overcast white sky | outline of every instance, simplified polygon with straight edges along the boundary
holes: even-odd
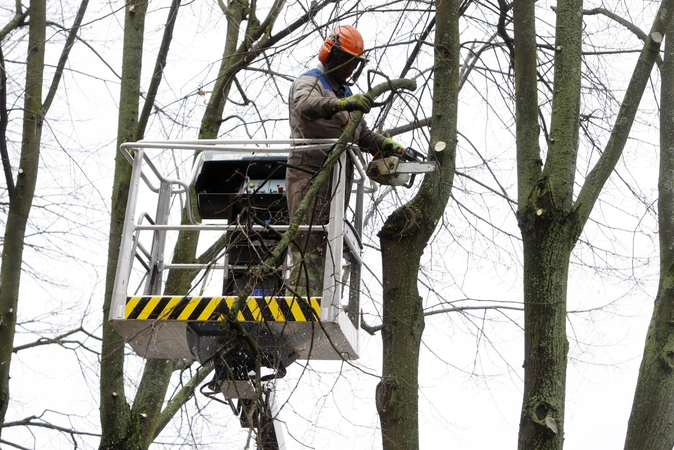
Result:
[[[16,346],[82,325],[99,335],[116,125],[117,79],[86,46],[75,45],[70,68],[96,76],[71,75],[64,80],[65,87],[48,118],[46,143],[39,189],[53,196],[53,205],[33,209],[35,227],[55,232],[54,236],[32,236],[26,251],[29,268],[50,281],[24,275],[19,309],[22,325],[17,329]],[[569,311],[584,310],[570,315],[568,326],[570,344],[565,433],[565,449],[618,448],[622,446],[657,279],[657,231],[653,217],[637,200],[628,198],[625,184],[613,176],[593,218],[598,221],[611,220],[614,228],[608,231],[591,223],[581,238],[594,246],[578,243],[569,280]],[[491,311],[429,316],[427,320],[420,376],[421,448],[455,448],[475,450],[516,447],[521,401],[523,344],[520,313]],[[278,384],[288,449],[382,448],[373,394],[381,366],[380,337],[361,333],[361,357],[354,368],[334,362],[313,362],[306,371],[297,363]],[[458,305],[521,301],[521,267],[517,240],[493,233],[499,248],[468,226],[474,219],[461,215],[455,206],[448,209],[443,229],[425,255],[424,280],[438,290],[438,295],[425,294],[428,309],[445,299]],[[51,346],[19,352],[12,361],[12,402],[6,421],[44,414],[45,420],[94,433],[98,430],[97,356],[85,351],[74,352]],[[169,60],[170,71],[160,103],[195,126],[207,97],[190,95],[211,81],[218,67],[225,24],[217,9],[204,2],[190,3],[180,19]],[[467,86],[462,94],[460,130],[492,161],[511,197],[515,199],[514,149],[509,112],[502,105],[489,109],[480,104],[476,91],[494,99],[499,93],[476,77],[475,86]],[[179,431],[172,424],[152,448],[193,448],[175,443],[190,439],[185,430],[188,423],[210,444],[194,448],[244,448],[245,437],[229,408],[199,395],[197,401],[205,416],[196,415],[194,406],[177,420]],[[617,171],[624,180],[637,187],[647,203],[655,200],[657,149],[653,94],[647,94],[642,119]],[[120,74],[122,17],[119,13],[87,25],[83,34]],[[11,427],[3,431],[3,438],[32,449],[73,448],[66,435]],[[364,281],[375,300],[363,299],[366,321],[379,323],[378,252],[368,247],[365,256],[375,276],[365,274]],[[482,193],[474,201],[493,222],[517,236],[516,221],[509,208]],[[284,68],[287,74],[298,74],[313,64],[310,53],[320,41],[304,41]],[[145,68],[150,71],[166,13],[163,9],[150,18]],[[151,137],[195,138],[196,128],[181,130],[167,119],[154,119]],[[382,44],[388,24],[364,18],[360,24],[367,41]],[[600,67],[618,81],[629,73],[633,58],[609,59]],[[635,40],[615,27],[594,40],[636,47]],[[459,151],[459,166],[468,172],[476,160],[464,138]],[[94,0],[86,17],[93,19],[122,5]],[[632,19],[645,29],[650,25],[652,5],[638,5]],[[399,73],[404,61],[386,56],[378,68],[390,74]],[[263,113],[280,118],[287,106],[281,102],[259,105]],[[132,359],[128,373],[130,386],[140,377],[142,365]],[[5,49],[9,70],[20,70],[19,55]],[[270,137],[285,138],[286,123],[269,126]],[[96,448],[96,437],[79,441],[82,448]],[[368,231],[371,244],[376,245],[377,221]],[[554,2],[537,2],[540,9],[549,11]],[[456,191],[457,198],[464,201],[471,195]],[[87,338],[86,343],[97,350],[97,342]],[[8,12],[2,9],[0,17],[5,24]],[[289,86],[278,79],[281,93]],[[412,138],[404,135],[400,140],[408,144]],[[592,157],[578,164],[590,166]],[[467,298],[483,302],[460,302]]]

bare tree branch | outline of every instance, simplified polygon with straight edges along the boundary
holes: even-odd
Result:
[[[14,448],[16,448],[22,450],[32,450],[30,449],[13,443],[5,440],[4,439],[0,439],[0,444],[3,444],[8,445]]]
[[[71,428],[66,428],[43,421],[42,416],[37,416],[33,415],[18,421],[4,423],[1,427],[6,428],[21,426],[45,428],[72,435],[91,436],[99,438],[100,434],[75,430]]]
[[[7,124],[8,120],[7,97],[7,80],[4,57],[3,55],[2,46],[0,46],[0,156],[2,159],[3,170],[10,202],[10,204],[14,195],[14,182],[11,167],[11,163],[9,159],[7,144]]]
[[[182,389],[175,394],[168,402],[165,408],[162,410],[157,422],[154,439],[156,438],[177,412],[189,399],[193,397],[195,390],[209,375],[213,370],[213,366],[203,366],[198,369],[196,374],[184,385]]]
[[[139,117],[136,133],[135,140],[141,140],[144,136],[147,123],[155,101],[159,86],[161,82],[174,29],[176,23],[181,0],[173,0],[170,8],[162,40],[157,57],[151,81],[142,111]]]
[[[482,311],[493,310],[502,311],[500,310],[524,311],[524,307],[502,306],[491,305],[493,306],[475,306],[455,307],[438,309],[424,312],[424,316],[427,317],[435,315],[444,314],[455,312],[473,311],[477,310]],[[372,336],[383,329],[383,325],[375,325],[373,326],[369,325],[365,322],[363,317],[361,317],[361,328]]]
[[[623,100],[608,142],[603,153],[595,166],[588,176],[578,196],[575,206],[580,222],[580,231],[586,222],[603,186],[615,167],[621,155],[637,113],[640,101],[649,78],[654,63],[659,54],[660,45],[673,14],[671,10],[674,6],[674,2],[666,1],[661,5],[636,66]]]
[[[589,9],[590,10],[585,9],[581,12],[585,15],[604,15],[612,20],[617,22],[622,25],[633,33],[641,40],[645,43],[648,38],[647,34],[638,27],[624,18],[604,8],[598,7],[599,8]],[[553,10],[555,9],[553,6]]]
[[[64,344],[75,343],[82,347],[86,347],[79,341],[68,340],[64,339],[66,338],[80,332],[93,339],[100,340],[100,338],[88,332],[84,328],[80,327],[79,328],[69,331],[53,338],[42,337],[31,343],[15,346],[11,352],[16,353],[20,351],[32,348],[48,345],[55,344],[63,346]]]
[[[603,15],[620,24],[626,28],[638,37],[641,41],[646,42],[648,38],[647,34],[638,27],[624,18],[604,8],[598,7],[599,8],[588,9],[590,10],[584,9],[583,12],[584,15]],[[662,57],[658,54],[656,58],[656,64],[660,67],[662,64]],[[553,6],[553,10],[555,9]]]
[[[71,28],[61,55],[50,87],[43,105],[43,109],[45,116],[49,109],[54,98],[63,73],[64,68],[68,58],[71,49],[76,39],[78,33],[87,8],[89,0],[82,0],[73,25]]]

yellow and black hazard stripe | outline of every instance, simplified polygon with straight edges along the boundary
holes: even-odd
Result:
[[[125,313],[125,319],[134,320],[165,320],[188,321],[214,321],[226,319],[237,298],[232,296],[228,297],[154,296],[127,297]],[[272,297],[248,297],[237,314],[237,321],[244,322],[283,321],[304,322],[317,320],[320,316],[320,298]]]

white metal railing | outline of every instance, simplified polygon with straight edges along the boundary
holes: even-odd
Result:
[[[150,252],[153,269],[159,272],[159,284],[146,288],[145,295],[161,295],[161,272],[168,269],[189,269],[222,268],[227,271],[227,266],[208,264],[175,264],[163,262],[167,231],[216,231],[223,232],[241,230],[240,225],[231,223],[199,223],[194,216],[190,188],[194,184],[205,154],[209,152],[242,153],[254,155],[286,154],[293,150],[328,149],[335,144],[334,140],[256,140],[236,141],[214,140],[174,141],[144,141],[123,144],[119,149],[132,166],[132,172],[118,264],[114,286],[110,319],[122,320],[140,230],[154,232],[153,246]],[[367,178],[363,165],[364,161],[357,147],[350,147],[341,157],[341,162],[334,167],[332,185],[334,190],[330,210],[329,222],[326,229],[329,246],[326,258],[323,293],[321,304],[321,321],[335,321],[342,310],[340,303],[342,291],[341,281],[342,261],[345,237],[355,259],[360,263],[360,250],[345,231],[344,219],[346,171],[338,169],[346,166],[347,157],[351,160],[355,169],[356,203],[355,213],[356,221],[355,227],[357,234],[362,232],[362,211],[363,193],[376,191],[376,185]],[[166,151],[198,151],[187,179],[178,179],[165,176],[153,159],[152,153]],[[135,219],[141,187],[141,180],[150,192],[156,194],[156,216],[153,224],[142,220],[148,213],[143,213],[139,219]],[[174,196],[182,196],[187,212],[189,224],[177,224],[167,223]],[[254,225],[253,230],[275,229],[280,232],[288,231],[289,225],[274,225],[262,226]],[[315,229],[316,225],[299,226],[299,230]]]

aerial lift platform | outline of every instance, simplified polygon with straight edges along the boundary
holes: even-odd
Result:
[[[241,291],[250,284],[250,272],[264,260],[266,250],[275,246],[290,224],[285,196],[285,170],[291,148],[330,150],[337,140],[248,140],[242,141],[196,140],[192,141],[144,141],[123,144],[119,150],[133,166],[109,320],[139,356],[146,358],[195,359],[204,364],[214,364],[216,375],[215,383],[227,399],[241,399],[245,408],[238,407],[242,423],[252,421],[245,405],[251,405],[263,382],[285,375],[286,367],[296,360],[349,360],[358,358],[359,305],[363,206],[364,192],[376,189],[364,173],[364,160],[357,147],[349,147],[332,173],[332,197],[329,223],[325,225],[300,226],[300,230],[319,229],[326,232],[328,245],[322,297],[286,296],[284,282],[288,268],[284,262],[273,268],[271,277],[256,283],[250,293]],[[221,243],[216,257],[198,263],[172,260],[171,252],[179,233],[201,232],[199,239],[209,235],[212,241]],[[165,292],[165,284],[168,271],[188,271],[195,277],[189,292]],[[355,175],[352,208],[344,208],[347,157],[353,162]],[[273,419],[275,412],[265,408],[265,417]],[[270,373],[260,374],[260,364]],[[277,443],[268,448],[282,448]]]

